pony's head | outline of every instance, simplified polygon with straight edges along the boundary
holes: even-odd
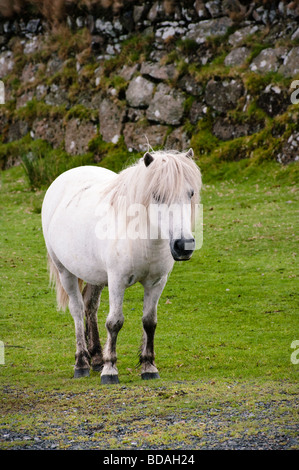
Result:
[[[193,159],[194,154],[192,148],[186,153],[182,153],[170,151],[146,152],[143,158],[143,162],[146,168],[146,180],[144,186],[144,195],[146,204],[151,203],[151,224],[160,230],[161,237],[169,239],[170,250],[174,259],[178,261],[189,260],[195,248],[195,241],[192,234],[192,230],[195,217],[195,210],[199,200],[199,195],[201,187],[201,174],[199,169]]]
[[[186,260],[190,258],[195,248],[195,241],[192,234],[192,225],[195,219],[195,210],[198,203],[201,186],[201,173],[193,158],[193,152],[191,148],[188,152],[166,151],[154,151],[148,152],[134,164],[123,170],[107,189],[109,200],[119,218],[123,221],[123,226],[128,226],[127,214],[124,208],[124,204],[134,211],[137,206],[140,210],[139,226],[144,228],[142,239],[169,239],[170,252],[175,260]]]

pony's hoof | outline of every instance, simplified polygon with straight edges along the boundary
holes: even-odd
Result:
[[[142,373],[141,376],[142,379],[145,380],[160,379],[160,377],[158,372],[154,372],[150,373],[151,372],[144,372],[146,373]]]
[[[119,382],[118,375],[114,374],[110,375],[102,375],[101,378],[101,384],[118,384]]]
[[[85,368],[75,368],[74,373],[74,378],[89,377],[90,373],[89,369]]]

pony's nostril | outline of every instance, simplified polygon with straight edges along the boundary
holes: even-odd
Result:
[[[174,242],[174,249],[177,253],[182,254],[186,253],[187,252],[194,251],[195,247],[195,242],[194,238],[187,239],[181,238],[183,239],[176,239]]]
[[[184,242],[180,239],[178,239],[174,241],[174,247],[175,251],[177,251],[179,253],[183,251],[184,251]]]

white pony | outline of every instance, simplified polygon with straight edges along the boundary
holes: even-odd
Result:
[[[154,360],[154,337],[157,320],[157,304],[175,260],[188,260],[196,247],[192,232],[192,222],[201,187],[201,173],[193,158],[193,149],[186,153],[169,151],[148,152],[136,163],[117,174],[109,170],[95,166],[84,166],[66,171],[53,182],[46,193],[42,208],[42,223],[51,277],[56,283],[58,307],[65,309],[68,305],[74,320],[76,336],[76,348],[74,377],[89,376],[90,364],[94,370],[101,371],[101,383],[118,383],[118,371],[116,365],[116,339],[124,321],[122,306],[125,289],[139,281],[144,286],[143,325],[143,340],[140,353],[141,375],[143,379],[160,378]],[[106,320],[107,340],[103,353],[100,342],[97,323],[97,312],[102,289],[108,285],[109,292],[109,313]],[[84,314],[86,318],[86,336],[84,329]]]

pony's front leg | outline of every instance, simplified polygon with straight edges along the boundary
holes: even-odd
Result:
[[[106,320],[107,340],[105,345],[103,357],[104,361],[104,366],[101,375],[101,384],[112,384],[119,383],[118,376],[118,371],[116,365],[117,358],[116,351],[117,336],[124,322],[124,318],[122,308],[123,303],[124,289],[116,282],[109,280],[109,304],[110,306],[109,313]]]
[[[154,359],[155,359],[154,348],[154,338],[157,321],[157,308],[158,302],[167,280],[167,275],[164,279],[163,277],[158,284],[154,285],[150,282],[144,283],[144,299],[143,316],[142,320],[143,324],[143,339],[140,353],[141,375],[142,379],[146,380],[160,378]]]

